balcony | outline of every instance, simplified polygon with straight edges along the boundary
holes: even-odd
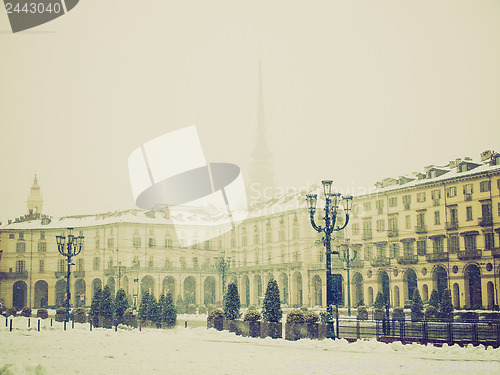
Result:
[[[389,266],[390,264],[390,258],[386,257],[378,257],[370,260],[370,263],[372,267],[382,267]]]
[[[474,260],[481,259],[482,255],[482,250],[476,249],[471,250],[459,251],[458,250],[457,255],[458,259],[463,260]]]
[[[458,222],[457,220],[453,220],[453,221],[446,222],[446,230],[457,230],[458,228]]]
[[[482,227],[489,227],[493,226],[493,219],[490,215],[490,217],[478,218],[478,225]]]
[[[364,266],[364,260],[360,259],[355,259],[354,261],[350,262],[350,267],[353,268],[363,268]]]
[[[495,258],[500,258],[500,248],[492,248],[491,251],[491,255]]]
[[[397,229],[393,229],[388,231],[388,237],[398,237],[399,235],[399,231]]]
[[[104,272],[105,276],[114,276],[115,274],[115,270],[114,268],[112,269],[105,269]]]
[[[415,264],[419,263],[418,262],[418,255],[405,255],[401,257],[397,257],[397,262],[402,265]]]
[[[73,273],[74,277],[77,278],[81,278],[85,277],[85,271],[76,271],[74,272]]]
[[[28,277],[28,272],[26,269],[25,271],[17,272],[1,272],[0,275],[0,279],[27,279]]]
[[[374,237],[372,237],[372,233],[371,231],[369,232],[363,232],[362,237],[362,239],[366,241],[366,240],[370,240]]]
[[[426,261],[429,262],[447,262],[449,258],[449,254],[446,252],[442,252],[440,253],[436,253],[426,254]]]
[[[427,233],[427,229],[426,225],[422,224],[415,226],[415,231],[418,235],[419,234]]]
[[[67,275],[67,271],[56,271],[55,273],[55,277],[57,278],[66,277]]]

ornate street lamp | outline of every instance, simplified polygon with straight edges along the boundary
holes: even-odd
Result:
[[[350,274],[351,262],[355,261],[358,251],[354,250],[351,258],[349,243],[348,245],[349,240],[346,238],[346,243],[341,245],[341,251],[338,255],[339,259],[345,263],[347,272],[347,286],[348,312],[348,316],[351,316],[351,303],[350,282]]]
[[[225,257],[221,256],[223,257],[215,257],[216,262],[215,264],[217,271],[221,274],[222,278],[222,301],[224,301],[225,295],[225,280],[226,274],[230,267],[230,257],[228,257],[228,261],[225,260]]]
[[[77,256],[81,252],[83,245],[84,241],[84,237],[80,236],[76,237],[72,234],[73,228],[67,228],[69,232],[67,242],[66,244],[66,236],[56,236],[56,239],[59,253],[63,256],[67,258],[67,274],[66,278],[67,283],[66,304],[66,320],[68,323],[69,319],[70,297],[71,297],[70,290],[70,285],[71,265],[75,265],[72,262],[72,257]]]
[[[315,225],[314,216],[316,210],[317,194],[308,194],[306,198],[310,215],[311,226],[319,233],[324,232],[323,243],[326,248],[326,278],[327,284],[326,286],[327,308],[330,318],[328,322],[328,338],[335,338],[335,333],[333,327],[333,314],[332,310],[333,298],[333,280],[331,272],[331,254],[339,254],[335,251],[331,252],[331,234],[335,231],[339,231],[345,228],[349,221],[349,212],[350,210],[349,203],[352,199],[352,196],[346,196],[342,197],[340,193],[331,193],[332,184],[333,180],[323,180],[322,182],[324,191],[325,205],[324,211],[325,215],[323,218],[325,222],[325,227]],[[345,223],[340,227],[336,225],[338,213],[339,205],[341,201],[345,212]]]

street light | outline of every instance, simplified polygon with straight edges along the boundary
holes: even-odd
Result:
[[[224,301],[225,295],[225,280],[226,272],[229,270],[230,266],[230,257],[228,257],[228,261],[225,260],[225,257],[215,257],[216,263],[216,267],[219,273],[221,273],[222,279],[222,301]]]
[[[75,265],[72,262],[72,257],[77,256],[81,251],[83,246],[84,238],[83,236],[76,237],[72,234],[73,228],[67,228],[69,232],[68,237],[67,244],[65,236],[56,236],[56,240],[58,248],[59,253],[63,256],[67,258],[67,279],[66,308],[66,321],[69,322],[70,292],[70,285],[71,265]]]
[[[347,291],[348,307],[348,316],[351,316],[351,304],[350,281],[350,273],[351,263],[355,260],[357,255],[357,251],[353,250],[354,252],[351,259],[350,248],[348,243],[349,241],[350,240],[346,239],[346,243],[341,245],[342,251],[341,249],[341,253],[339,252],[338,256],[340,260],[344,262],[346,264],[347,276],[347,285],[348,293]]]
[[[331,272],[331,254],[339,254],[331,251],[331,236],[332,232],[341,230],[345,228],[349,221],[349,212],[350,210],[349,203],[352,199],[352,196],[346,196],[342,197],[340,193],[331,193],[333,180],[323,180],[322,182],[324,191],[325,205],[324,211],[325,215],[323,218],[325,222],[325,227],[315,225],[314,216],[316,210],[317,194],[309,194],[306,196],[310,217],[310,221],[313,228],[319,233],[324,232],[323,243],[326,248],[326,279],[327,283],[326,287],[327,307],[327,311],[330,317],[328,324],[328,338],[335,338],[335,334],[333,328],[333,314],[332,310],[333,298],[333,280]],[[345,223],[340,227],[336,225],[339,206],[340,201],[343,201],[343,206],[345,213]]]

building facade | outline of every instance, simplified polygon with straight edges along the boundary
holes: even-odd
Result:
[[[73,228],[73,234],[85,236],[83,251],[74,260],[71,277],[71,304],[89,306],[95,289],[108,284],[113,292],[122,287],[133,302],[138,303],[143,291],[148,290],[158,296],[167,291],[188,302],[202,306],[222,301],[222,283],[237,282],[242,305],[261,305],[268,281],[273,277],[278,282],[282,302],[290,306],[326,306],[325,252],[320,235],[311,228],[304,192],[295,192],[255,205],[246,220],[234,229],[219,236],[187,247],[184,239],[187,233],[202,233],[204,218],[194,212],[182,218],[184,225],[173,225],[171,217],[175,212],[131,210],[105,214],[52,218],[30,208],[34,202],[28,202],[29,213],[0,227],[0,301],[7,306],[61,306],[66,298],[66,259],[58,253],[55,236],[68,234],[68,228]],[[350,222],[344,231],[336,233],[333,248],[342,252],[347,244],[354,258],[348,271],[345,262],[336,255],[332,256],[332,272],[338,281],[336,293],[340,305],[346,305],[349,292],[352,307],[362,303],[370,306],[380,290],[392,306],[403,306],[417,287],[425,302],[434,289],[440,292],[449,288],[456,308],[494,308],[498,303],[500,240],[500,155],[487,151],[481,155],[481,161],[455,160],[444,166],[428,166],[424,172],[378,182],[373,192],[355,196]],[[38,190],[30,195],[37,198],[37,207],[43,207]],[[230,266],[223,271],[218,266],[222,259]],[[322,209],[317,209],[318,220],[322,215]],[[33,186],[39,189],[36,179]]]

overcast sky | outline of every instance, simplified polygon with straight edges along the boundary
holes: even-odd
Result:
[[[324,0],[180,1],[82,0],[72,11],[50,23],[13,35],[5,12],[0,12],[0,221],[26,213],[26,200],[36,172],[44,198],[44,212],[55,216],[104,212],[135,207],[129,182],[127,160],[132,151],[146,141],[181,127],[196,125],[207,161],[236,163],[248,174],[257,123],[258,64],[262,61],[266,128],[278,185],[299,187],[331,177],[340,189],[369,187],[378,179],[421,170],[428,164],[443,164],[452,159],[467,156],[477,159],[482,150],[500,148],[500,1],[431,0],[427,1],[377,0],[344,1]]]

